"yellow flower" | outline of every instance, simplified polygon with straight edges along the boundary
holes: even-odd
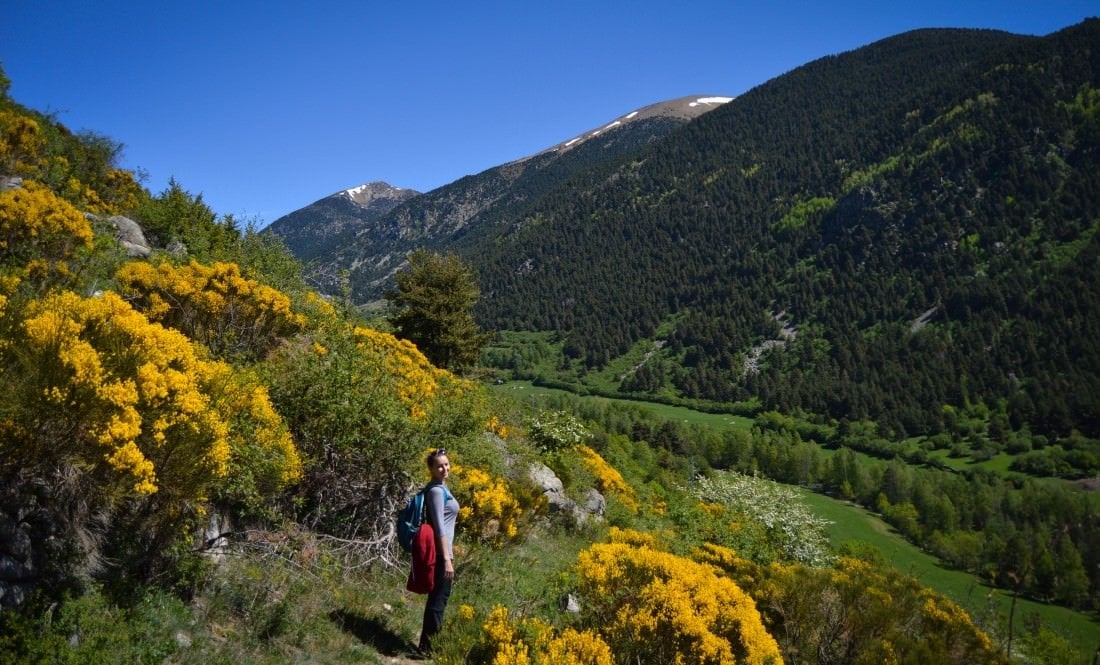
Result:
[[[739,586],[713,566],[640,545],[622,542],[593,545],[578,556],[577,570],[582,595],[596,616],[604,618],[601,630],[608,643],[624,650],[623,656],[629,659],[631,653],[645,654],[647,662],[670,662],[725,663],[734,662],[734,653],[743,654],[735,661],[757,664],[781,662],[778,644],[767,632],[754,602]]]
[[[638,507],[638,502],[633,490],[625,481],[617,470],[605,461],[596,451],[585,445],[578,445],[577,449],[583,461],[595,475],[598,488],[603,492],[614,495],[627,507],[636,511]]]

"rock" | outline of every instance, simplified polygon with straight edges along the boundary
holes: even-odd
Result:
[[[151,252],[150,246],[144,235],[142,227],[136,222],[126,217],[119,215],[114,215],[107,219],[116,226],[116,236],[120,243],[126,250],[129,257],[147,258]]]
[[[546,498],[549,512],[554,513],[561,513],[571,515],[577,512],[576,503],[565,495],[562,482],[550,468],[543,464],[535,464],[530,467],[529,476],[536,486],[542,490],[542,494]]]
[[[593,488],[586,495],[585,505],[581,507],[572,499],[565,494],[562,482],[550,468],[542,464],[536,464],[529,468],[529,475],[532,481],[542,490],[542,494],[546,498],[549,513],[569,516],[575,525],[582,525],[590,519],[597,521],[602,521],[606,508],[606,501],[602,494]]]
[[[4,513],[0,511],[0,553],[9,555],[18,561],[28,561],[32,554],[32,546],[31,539],[25,528],[20,528],[19,524]]]
[[[188,257],[188,250],[185,244],[178,240],[175,240],[170,243],[166,249],[167,252],[175,258],[180,259],[184,259]]]
[[[15,582],[22,581],[30,577],[32,571],[30,566],[21,563],[9,556],[0,556],[0,580],[8,582]]]
[[[588,514],[598,519],[602,519],[606,512],[606,499],[599,491],[594,488],[589,490],[586,496],[585,509]]]
[[[120,215],[115,215],[108,217],[102,217],[86,212],[84,216],[90,220],[109,223],[114,227],[116,239],[126,252],[127,256],[137,258],[147,258],[151,252],[151,248],[140,225],[135,221]]]
[[[581,610],[580,604],[576,596],[572,593],[569,593],[560,599],[560,606],[562,611],[575,614],[580,612]]]
[[[8,191],[8,190],[21,188],[23,180],[21,177],[15,176],[0,176],[0,192]]]

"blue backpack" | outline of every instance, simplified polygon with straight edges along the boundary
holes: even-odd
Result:
[[[399,512],[397,520],[397,540],[402,549],[407,552],[411,552],[413,542],[426,513],[425,492],[434,485],[430,484],[409,498],[406,504]],[[452,496],[445,486],[440,485],[443,489],[445,502],[449,500]]]

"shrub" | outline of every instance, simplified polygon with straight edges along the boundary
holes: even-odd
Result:
[[[554,453],[581,445],[590,439],[591,435],[585,426],[573,415],[562,411],[545,411],[537,414],[531,418],[527,425],[528,435],[537,448],[545,453]]]
[[[182,332],[192,339],[204,344],[220,357],[250,359],[262,357],[280,341],[303,329],[306,323],[305,317],[293,311],[289,297],[275,289],[243,276],[235,263],[217,263],[206,265],[193,261],[187,265],[177,267],[165,262],[155,266],[146,262],[130,262],[118,271],[117,278],[121,292],[151,319]]]
[[[471,385],[431,366],[415,347],[386,334],[335,322],[280,348],[261,366],[274,403],[286,420],[304,457],[303,479],[296,490],[294,510],[306,525],[337,537],[358,541],[365,556],[387,556],[392,548],[395,507],[403,499],[413,477],[422,473],[423,461],[419,453],[429,447],[462,448],[461,441],[480,431],[485,419],[477,410]]]
[[[765,629],[754,602],[741,588],[714,566],[674,555],[643,544],[613,542],[594,545],[580,554],[576,569],[586,624],[594,627],[613,650],[619,663],[780,663],[779,645]]]
[[[557,633],[550,625],[533,618],[524,618],[513,621],[507,608],[496,605],[483,624],[481,637],[471,650],[470,657],[464,662],[473,663],[491,663],[495,665],[610,665],[614,662],[612,651],[599,635],[592,631],[579,631],[569,627]]]
[[[763,526],[770,543],[788,559],[812,565],[824,565],[832,561],[828,538],[824,529],[828,522],[817,517],[803,503],[797,489],[765,479],[731,472],[716,472],[710,476],[697,479],[691,489],[700,500],[719,504],[734,514],[741,514]]]
[[[811,567],[797,563],[760,566],[736,556],[731,550],[711,546],[697,553],[699,558],[721,567],[752,594],[786,654],[816,654],[819,662],[838,662],[869,665],[887,662],[914,665],[926,663],[960,664],[1005,663],[1004,656],[958,605],[888,566],[842,556],[833,567]]]
[[[4,311],[0,357],[6,369],[0,396],[0,473],[5,499],[38,516],[45,525],[37,555],[62,563],[41,549],[58,530],[94,571],[103,538],[120,564],[144,575],[156,572],[149,559],[186,536],[186,527],[200,518],[213,486],[233,471],[251,478],[241,485],[270,488],[297,476],[297,457],[281,422],[257,386],[233,375],[229,365],[205,359],[202,351],[180,333],[149,321],[112,291],[90,299],[64,291]]]
[[[584,465],[594,474],[599,491],[615,496],[625,506],[634,512],[638,509],[638,503],[633,489],[625,481],[620,473],[603,459],[599,454],[587,446],[581,445],[576,448]]]
[[[464,534],[471,535],[477,540],[499,547],[517,536],[519,520],[523,512],[519,501],[513,494],[507,482],[501,478],[496,478],[477,468],[453,465],[452,472],[455,479],[456,492],[462,497],[458,524]]]
[[[47,188],[32,181],[26,181],[23,187],[0,192],[0,263],[11,265],[23,265],[32,259],[44,259],[52,263],[63,261],[72,257],[78,248],[91,249],[93,234],[89,221],[71,204],[57,196]]]

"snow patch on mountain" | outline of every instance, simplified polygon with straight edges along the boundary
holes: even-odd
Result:
[[[655,104],[632,111],[597,129],[591,130],[549,149],[551,151],[562,151],[567,150],[588,139],[596,137],[632,121],[660,116],[675,117],[686,119],[691,119],[715,107],[732,101],[734,97],[720,96],[690,96]]]
[[[694,107],[700,105],[725,104],[732,101],[733,97],[703,97],[705,98],[700,98],[693,102],[689,102],[689,106]]]

